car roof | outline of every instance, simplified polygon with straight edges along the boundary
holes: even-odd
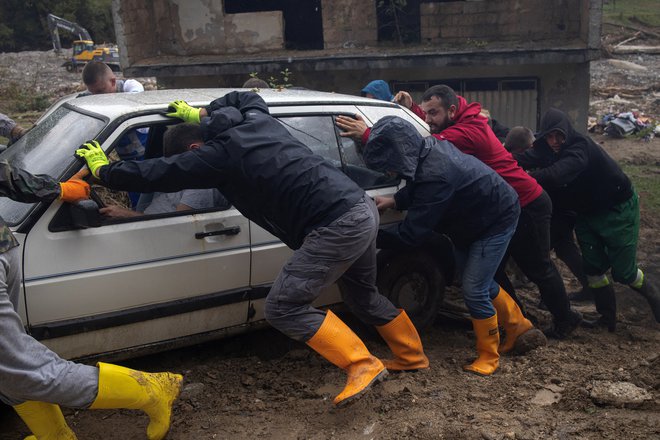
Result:
[[[65,99],[67,106],[83,112],[90,112],[104,115],[112,119],[125,114],[145,111],[162,110],[171,102],[175,100],[184,100],[194,106],[206,105],[215,99],[235,90],[248,91],[252,89],[217,89],[178,89],[158,90],[135,93],[123,93],[90,95],[78,97],[71,95],[70,99]],[[363,97],[301,89],[261,89],[257,92],[269,106],[314,105],[330,105],[335,104],[364,105],[390,107],[398,107],[396,104]]]

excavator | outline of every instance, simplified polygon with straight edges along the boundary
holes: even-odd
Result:
[[[119,51],[117,45],[111,44],[95,45],[88,31],[83,27],[77,24],[59,17],[52,14],[48,14],[47,18],[54,49],[59,54],[62,50],[59,33],[59,28],[78,36],[78,40],[73,41],[73,53],[71,58],[61,65],[71,72],[76,71],[90,61],[100,61],[106,63],[112,70],[117,71],[121,70],[119,56]]]

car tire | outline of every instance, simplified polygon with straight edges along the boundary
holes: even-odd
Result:
[[[417,251],[398,253],[387,251],[380,251],[378,257],[379,261],[377,283],[380,293],[387,297],[396,307],[404,309],[417,328],[421,330],[431,325],[435,320],[444,297],[446,282],[438,260],[425,251]]]

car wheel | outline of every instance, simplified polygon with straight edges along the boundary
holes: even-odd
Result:
[[[385,295],[396,306],[405,310],[417,328],[422,329],[432,324],[443,301],[446,284],[439,262],[429,254],[423,251],[400,253],[380,251],[379,258],[377,285],[381,294]]]

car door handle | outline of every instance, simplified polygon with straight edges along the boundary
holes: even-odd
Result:
[[[233,226],[215,231],[205,232],[199,232],[195,234],[195,239],[202,239],[207,237],[223,235],[236,235],[240,233],[240,226]]]

